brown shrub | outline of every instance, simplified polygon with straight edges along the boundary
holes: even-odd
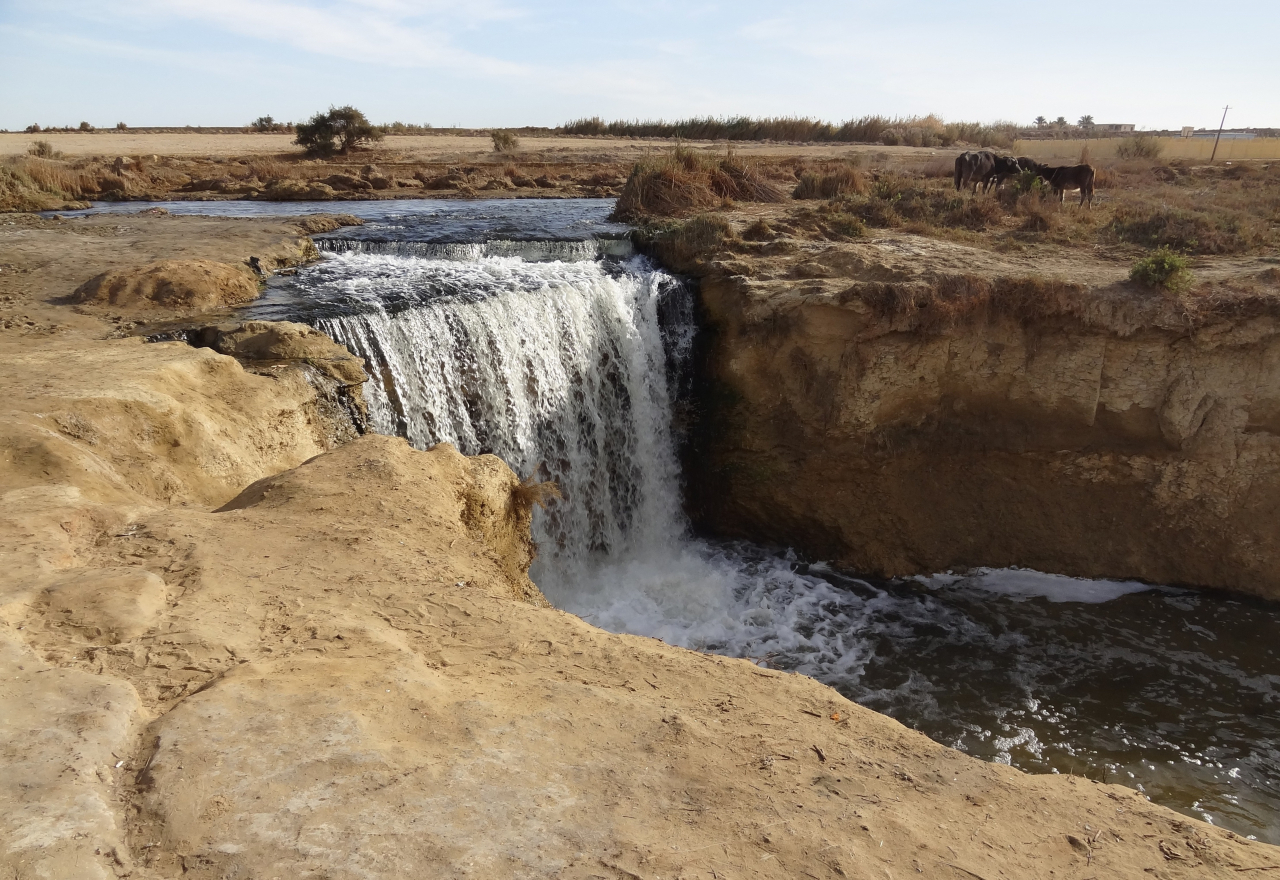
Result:
[[[28,158],[22,164],[22,169],[28,178],[43,191],[69,197],[78,198],[87,192],[95,191],[92,177],[61,162],[35,158]]]
[[[744,240],[751,241],[769,241],[776,237],[777,233],[771,225],[765,219],[761,218],[751,223],[744,231],[742,236]]]
[[[274,158],[260,158],[249,161],[247,168],[247,175],[265,181],[289,178],[293,176],[290,166]]]
[[[686,271],[692,268],[703,258],[719,250],[734,238],[733,228],[723,216],[705,214],[649,233],[649,242],[656,251],[661,260],[678,271]]]
[[[553,481],[538,481],[534,475],[530,475],[512,488],[511,497],[513,506],[522,513],[530,513],[535,505],[545,509],[550,499],[563,499],[557,483]]]
[[[1228,254],[1245,252],[1263,241],[1265,237],[1250,219],[1237,213],[1221,211],[1213,214],[1187,209],[1179,209],[1166,206],[1120,205],[1102,231],[1104,238],[1114,242],[1135,244],[1150,248],[1168,247],[1176,251],[1199,254]]]
[[[1018,197],[1015,206],[1015,213],[1024,218],[1020,228],[1023,232],[1046,233],[1058,230],[1062,226],[1061,215],[1055,206],[1051,206],[1039,193],[1026,193]]]
[[[855,296],[867,304],[880,319],[903,329],[934,333],[945,332],[963,324],[971,324],[1003,317],[1026,323],[1051,317],[1068,317],[1088,323],[1090,319],[1088,290],[1084,285],[1035,277],[989,279],[981,276],[963,274],[942,277],[935,282],[914,282],[906,283],[870,282],[854,286],[844,296]]]
[[[1004,217],[1004,213],[998,201],[994,199],[984,198],[961,199],[961,204],[952,207],[937,219],[943,225],[951,227],[959,227],[977,230],[981,230],[1000,225]]]
[[[839,166],[821,173],[805,171],[799,175],[799,182],[792,194],[792,198],[801,200],[810,199],[828,199],[851,194],[866,195],[871,188],[865,175],[849,166]]]

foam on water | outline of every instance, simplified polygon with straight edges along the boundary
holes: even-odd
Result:
[[[1021,568],[995,569],[982,567],[962,575],[938,574],[915,578],[930,589],[973,588],[1001,594],[1015,599],[1044,598],[1051,602],[1105,603],[1129,594],[1153,589],[1150,585],[1135,581],[1093,580],[1046,573]]]

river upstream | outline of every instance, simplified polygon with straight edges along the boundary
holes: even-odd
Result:
[[[327,258],[289,278],[277,278],[245,317],[310,322],[365,359],[372,379],[364,387],[374,427],[424,448],[446,440],[468,454],[495,452],[520,474],[556,481],[563,496],[534,517],[540,556],[530,574],[552,603],[606,629],[653,636],[675,645],[740,657],[815,677],[855,700],[964,752],[1032,772],[1071,774],[1133,786],[1159,803],[1260,840],[1280,844],[1280,608],[1246,599],[1128,582],[1088,581],[1024,570],[983,570],[888,582],[861,578],[778,548],[719,542],[694,535],[682,512],[680,463],[672,413],[689,389],[689,360],[696,342],[693,290],[629,250],[623,227],[607,222],[610,201],[391,202],[326,204],[164,203],[172,213],[279,215],[335,210],[360,215],[367,224],[316,238]]]

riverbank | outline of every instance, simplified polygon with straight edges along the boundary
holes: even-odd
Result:
[[[305,259],[299,228],[284,221],[131,216],[77,220],[2,219],[0,386],[5,392],[1,549],[9,572],[3,606],[6,769],[0,775],[8,867],[39,876],[222,876],[230,872],[388,876],[467,869],[479,876],[664,876],[701,871],[726,876],[1094,876],[1223,877],[1280,864],[1276,851],[1152,805],[1130,790],[1067,777],[1033,777],[955,753],[804,678],[599,631],[544,605],[526,578],[528,501],[512,473],[492,457],[464,458],[445,448],[422,454],[389,437],[343,441],[343,416],[323,404],[309,370],[326,358],[268,358],[243,364],[205,348],[116,338],[127,324],[157,316],[157,306],[68,305],[67,300],[90,277],[170,259],[202,259],[237,267],[253,256]]]

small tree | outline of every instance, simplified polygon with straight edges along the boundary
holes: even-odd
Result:
[[[41,132],[42,128],[39,124],[33,124],[28,126],[25,130],[26,133],[37,133]]]
[[[83,132],[92,132],[94,128],[90,123],[86,121],[82,121],[79,125],[79,130]]]
[[[365,143],[382,140],[384,134],[370,123],[362,112],[349,105],[339,108],[332,108],[326,113],[316,113],[308,123],[299,123],[296,127],[295,143],[312,155],[330,155],[336,152],[347,153],[353,148]]]
[[[128,125],[123,122],[118,122],[115,127],[117,130],[124,131],[128,130]]]
[[[279,129],[272,116],[266,115],[256,119],[251,123],[251,127],[258,132],[268,132],[275,131]]]

